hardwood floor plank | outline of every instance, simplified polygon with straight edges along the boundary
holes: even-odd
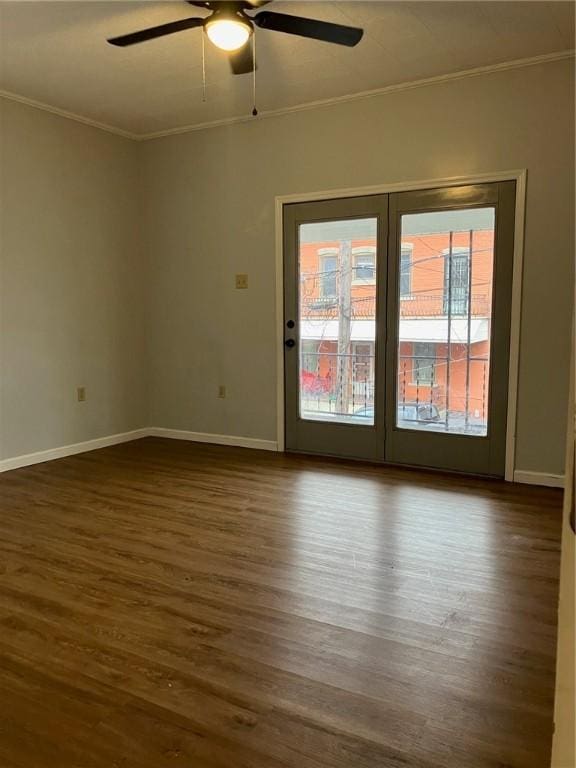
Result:
[[[552,725],[561,494],[553,490],[322,459],[148,439],[0,475],[0,663],[0,765],[35,768],[146,768],[179,763],[205,768],[544,768],[548,764]]]

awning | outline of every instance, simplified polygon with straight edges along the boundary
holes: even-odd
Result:
[[[415,342],[446,343],[448,338],[448,320],[445,316],[438,318],[416,318],[400,319],[400,341]],[[338,337],[338,330],[339,320],[306,320],[302,322],[300,332],[301,338],[307,340],[319,340],[336,341]],[[351,340],[356,342],[369,342],[375,340],[376,324],[374,319],[352,320],[351,327]],[[488,340],[490,331],[488,318],[471,318],[470,327],[470,341],[474,343]],[[468,336],[468,318],[464,317],[452,318],[451,327],[451,343],[466,343]]]

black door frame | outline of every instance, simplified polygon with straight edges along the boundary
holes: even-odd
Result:
[[[516,423],[517,419],[521,308],[527,176],[527,169],[516,169],[496,172],[420,180],[411,182],[401,182],[351,188],[341,188],[317,192],[285,194],[275,196],[275,286],[276,324],[275,328],[276,344],[276,439],[268,442],[269,450],[285,451],[284,406],[284,302],[283,231],[283,209],[287,204],[397,192],[412,191],[463,185],[516,181],[514,232],[514,246],[508,391],[508,410],[506,436],[506,459],[505,480],[512,482],[519,472],[516,468]]]

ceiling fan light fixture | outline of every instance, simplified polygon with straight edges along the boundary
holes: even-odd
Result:
[[[205,25],[206,34],[212,43],[219,48],[226,51],[236,51],[246,44],[252,32],[251,26],[248,22],[238,18],[219,18],[208,20]]]

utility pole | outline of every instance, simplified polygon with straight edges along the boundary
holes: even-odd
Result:
[[[450,230],[449,237],[448,268],[448,298],[447,327],[447,349],[446,388],[445,404],[446,408],[445,423],[445,430],[449,429],[450,388],[451,368],[451,337],[452,315],[452,271],[453,263],[452,259],[453,253],[453,232]]]
[[[472,308],[472,266],[473,244],[473,230],[470,230],[469,235],[468,269],[467,298],[467,334],[466,357],[466,380],[465,403],[465,431],[468,432],[469,424],[470,390],[470,362],[471,354],[470,350],[471,344],[471,330]]]
[[[337,394],[336,411],[340,414],[348,414],[351,364],[351,333],[352,311],[351,297],[352,277],[352,249],[350,240],[342,240],[340,244],[339,261],[338,308],[338,358],[337,381]]]

